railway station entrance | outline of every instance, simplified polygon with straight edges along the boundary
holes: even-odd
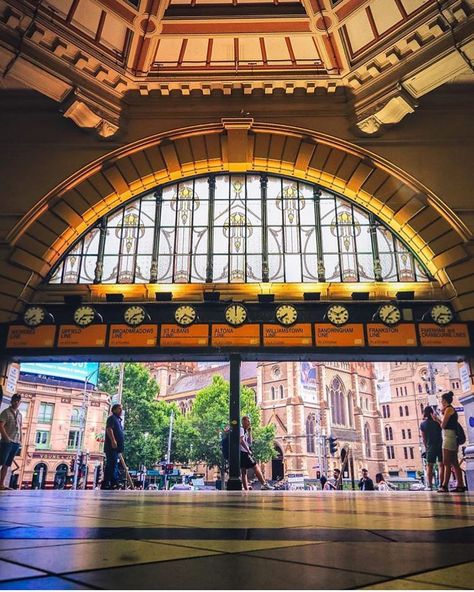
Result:
[[[310,369],[316,362],[462,362],[472,358],[473,324],[462,319],[439,285],[439,272],[417,246],[417,238],[395,228],[369,208],[322,184],[276,174],[228,172],[190,177],[157,185],[110,209],[81,232],[66,248],[39,284],[31,301],[23,306],[15,321],[0,326],[5,368],[10,361],[90,362],[95,361],[229,361],[230,401],[229,405],[230,453],[228,489],[240,489],[239,448],[241,364],[245,362],[300,362]],[[341,404],[333,388],[324,397],[334,424],[344,411],[334,409]],[[274,472],[282,472],[283,467],[275,460]],[[361,405],[357,398],[350,404]]]

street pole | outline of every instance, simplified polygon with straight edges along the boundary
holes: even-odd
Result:
[[[174,413],[172,409],[170,416],[170,420],[169,431],[168,439],[167,458],[167,463],[169,464],[171,460],[171,451],[172,433],[173,429]]]
[[[428,363],[429,377],[430,389],[430,393],[428,397],[428,403],[432,406],[437,407],[437,397],[436,399],[437,391],[435,372],[435,369],[432,361]]]
[[[229,477],[227,483],[227,490],[242,490],[242,484],[240,472],[240,381],[241,359],[238,354],[230,354],[230,393],[229,416],[230,433],[229,442]]]
[[[81,408],[79,430],[79,436],[77,444],[76,455],[74,469],[73,489],[77,490],[78,486],[79,468],[79,460],[82,450],[85,427],[85,423],[88,405],[88,400],[89,394],[87,390],[88,383],[91,378],[99,371],[100,365],[94,371],[87,376],[84,384],[82,405]]]
[[[170,416],[170,423],[169,427],[168,444],[167,452],[166,465],[170,464],[171,458],[171,451],[172,433],[173,429],[174,413],[172,409]],[[167,470],[166,468],[165,481],[165,490],[169,489],[168,488],[168,479],[169,475],[167,474]]]
[[[123,389],[124,377],[124,373],[125,363],[121,361],[120,365],[119,380],[118,386],[117,399],[116,403],[121,405],[122,399]]]

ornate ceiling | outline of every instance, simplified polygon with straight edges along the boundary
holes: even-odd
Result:
[[[112,137],[118,130],[121,113],[130,93],[199,95],[243,93],[287,94],[344,93],[350,105],[355,131],[364,134],[380,133],[385,126],[395,124],[416,108],[418,98],[445,83],[460,77],[471,82],[474,51],[473,21],[470,7],[462,0],[334,0],[220,0],[50,0],[0,0],[0,69],[3,88],[32,88],[57,101],[62,112],[82,127],[93,128],[103,137]]]

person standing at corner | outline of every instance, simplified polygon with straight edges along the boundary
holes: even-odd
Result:
[[[342,490],[343,486],[340,469],[336,468],[335,468],[333,472],[333,478],[329,480],[326,480],[326,481],[323,487],[324,490]]]
[[[21,444],[22,430],[22,416],[19,410],[21,399],[21,395],[15,393],[11,398],[10,406],[3,411],[0,415],[0,433],[1,437],[0,448],[0,490],[8,490],[12,488],[5,486],[4,482],[9,468],[12,464]]]
[[[123,411],[121,404],[114,404],[111,409],[112,413],[108,418],[106,424],[106,430],[104,450],[106,457],[106,461],[104,473],[104,481],[101,489],[113,489],[117,487],[119,475],[118,469],[119,457],[124,449],[124,434],[121,416]]]
[[[458,420],[458,415],[452,404],[454,394],[450,391],[445,393],[441,397],[441,404],[443,416],[442,419],[433,413],[432,418],[440,424],[442,431],[442,450],[444,470],[444,477],[441,485],[437,492],[444,493],[450,492],[448,486],[451,473],[451,468],[453,468],[456,476],[457,486],[454,490],[456,492],[462,492],[466,491],[463,479],[462,471],[459,465],[458,458],[457,430]]]
[[[438,461],[440,469],[439,480],[440,486],[444,480],[444,468],[442,456],[442,431],[439,423],[433,419],[434,411],[432,406],[426,406],[423,413],[424,421],[420,424],[420,428],[426,452],[427,472],[427,478],[428,482],[427,489],[431,490],[433,485],[433,472],[434,464]]]
[[[247,470],[251,468],[253,469],[261,485],[261,490],[270,490],[274,488],[266,482],[260,468],[252,456],[251,449],[252,440],[250,418],[247,416],[242,416],[242,426],[240,429],[240,454],[241,474],[243,489],[248,490],[249,488],[247,474]]]
[[[362,469],[362,476],[360,480],[358,485],[360,490],[363,491],[374,491],[374,485],[373,481],[368,475],[368,470],[366,469]]]

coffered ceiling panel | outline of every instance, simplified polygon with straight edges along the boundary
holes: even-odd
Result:
[[[178,91],[185,95],[198,92],[208,95],[214,92],[232,93],[275,92],[340,93],[351,102],[354,125],[363,134],[379,133],[385,125],[393,125],[415,110],[419,96],[456,77],[473,82],[469,62],[474,52],[474,16],[468,0],[445,0],[442,6],[433,0],[195,0],[0,0],[0,75],[44,93],[46,79],[50,88],[62,89],[45,93],[67,103],[60,110],[79,125],[96,129],[103,138],[113,136],[119,128],[123,100],[133,92],[146,95],[154,91],[165,95]],[[441,77],[434,65],[438,62],[450,65]],[[415,89],[417,79],[423,79],[422,89]],[[64,99],[64,88],[70,92]]]

